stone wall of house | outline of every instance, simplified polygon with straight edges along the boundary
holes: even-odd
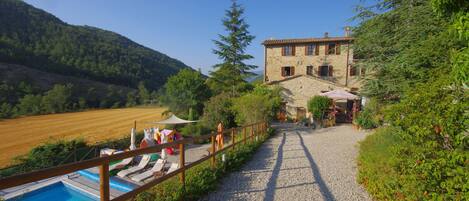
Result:
[[[307,103],[310,98],[321,93],[323,91],[329,91],[337,89],[346,89],[343,87],[341,87],[329,82],[312,77],[308,76],[300,76],[298,77],[283,81],[272,84],[272,86],[278,86],[282,88],[282,96],[283,100],[287,102],[286,105],[287,115],[291,117],[295,117],[297,112],[297,108],[301,107],[307,109]]]
[[[285,45],[267,45],[265,51],[265,66],[266,64],[265,75],[268,82],[280,80],[287,78],[282,76],[281,69],[286,66],[291,66],[295,67],[295,75],[306,75],[307,71],[307,66],[313,66],[313,76],[318,76],[317,74],[319,66],[328,65],[332,65],[333,69],[333,74],[332,81],[333,81],[341,85],[346,85],[347,61],[347,56],[348,42],[340,42],[340,55],[326,55],[325,53],[326,43],[316,43],[319,47],[319,55],[306,55],[305,49],[307,44],[299,44],[295,45],[295,56],[282,56],[282,47]],[[349,76],[349,80],[348,83],[350,87],[359,87],[358,76]],[[352,64],[353,58],[353,45],[350,43],[349,52],[349,64]]]

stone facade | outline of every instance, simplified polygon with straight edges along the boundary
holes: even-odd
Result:
[[[286,79],[279,81],[270,82],[269,84],[273,86],[277,86],[283,88],[281,93],[282,99],[286,102],[285,107],[286,114],[291,117],[297,117],[297,112],[300,110],[307,110],[307,101],[313,96],[323,92],[332,90],[339,89],[347,90],[348,88],[333,83],[328,81],[317,78],[312,76],[302,75],[296,75]]]
[[[360,86],[360,70],[353,67],[353,38],[349,37],[325,37],[323,38],[293,39],[271,40],[264,41],[265,51],[265,57],[264,80],[266,84],[279,86],[284,89],[282,94],[286,104],[285,108],[288,116],[292,117],[296,117],[298,112],[307,108],[307,102],[312,96],[317,95],[322,92],[337,89],[344,89],[348,91],[357,90]],[[328,52],[329,47],[335,46],[333,53]],[[307,52],[307,46],[313,47],[314,51]],[[285,68],[289,68],[286,72]]]

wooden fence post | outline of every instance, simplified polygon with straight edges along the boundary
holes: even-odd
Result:
[[[232,149],[234,152],[235,148],[235,133],[236,129],[234,128],[233,127],[231,132],[232,144]]]
[[[182,184],[184,192],[185,190],[185,152],[184,143],[180,143],[179,146],[180,158],[179,163],[180,169],[181,167],[183,171],[180,174],[180,180]]]
[[[251,132],[250,137],[252,143],[254,139],[254,129],[253,125],[249,126],[252,128],[250,128]]]
[[[212,131],[211,142],[212,143],[211,146],[212,144],[211,151],[211,164],[212,168],[215,168],[215,161],[216,163],[215,158],[215,137],[213,132]]]
[[[245,146],[246,142],[246,133],[247,135],[246,131],[246,127],[243,127],[243,143]]]
[[[100,166],[100,200],[103,201],[109,201],[110,199],[109,179],[109,163],[110,162],[106,161]]]

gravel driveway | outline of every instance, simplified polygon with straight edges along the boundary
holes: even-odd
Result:
[[[358,151],[357,142],[366,138],[366,133],[353,130],[350,125],[344,125],[316,130],[297,128],[292,124],[275,125],[279,128],[277,134],[262,145],[252,159],[238,172],[232,173],[223,180],[216,192],[213,192],[202,200],[285,200],[289,201],[296,200],[353,200],[362,201],[371,200],[368,194],[356,181],[356,159]]]

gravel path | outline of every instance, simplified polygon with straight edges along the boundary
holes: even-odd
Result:
[[[223,180],[217,191],[212,193],[202,200],[285,200],[289,201],[296,200],[353,200],[362,201],[371,200],[368,194],[356,181],[356,159],[358,151],[357,142],[366,138],[366,133],[353,130],[350,125],[341,125],[334,127],[315,130],[296,128],[291,124],[278,125],[278,133],[262,145],[251,160],[244,166],[241,171],[232,173]]]

